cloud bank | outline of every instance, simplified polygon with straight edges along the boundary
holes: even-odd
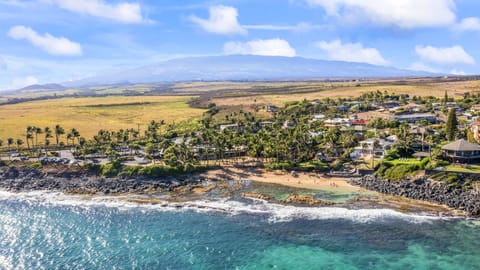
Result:
[[[142,15],[141,5],[137,3],[120,2],[115,4],[110,4],[102,0],[43,0],[46,2],[54,4],[63,9],[73,12],[86,15],[103,18],[124,23],[134,24],[135,23],[141,23],[145,21]]]
[[[315,42],[315,46],[325,52],[330,60],[367,63],[377,65],[385,65],[389,63],[386,61],[378,50],[374,48],[368,48],[364,47],[361,43],[343,43],[339,40],[335,40],[330,42],[324,41]]]
[[[471,56],[460,46],[456,45],[451,47],[441,48],[430,46],[416,46],[415,50],[422,60],[434,63],[441,64],[467,64],[471,65],[475,64],[475,59]]]
[[[209,12],[209,19],[203,19],[193,15],[188,19],[200,27],[205,31],[211,33],[227,35],[236,35],[234,34],[246,35],[247,31],[244,27],[240,25],[237,19],[238,15],[237,9],[233,7],[220,5],[210,7]]]
[[[69,40],[63,37],[57,37],[53,36],[48,33],[41,35],[32,29],[21,25],[12,27],[8,32],[8,35],[12,38],[16,40],[26,40],[36,47],[40,48],[50,54],[54,55],[58,55],[73,56],[82,54],[82,48],[80,44]]]
[[[377,24],[387,26],[395,26],[401,28],[436,27],[448,26],[454,23],[456,18],[455,11],[455,6],[453,0],[305,0],[312,6],[319,6],[324,8],[329,16],[339,17],[345,20],[365,20]]]
[[[236,54],[249,55],[274,56],[281,56],[292,57],[296,56],[296,51],[290,45],[286,40],[280,39],[261,39],[245,42],[229,42],[225,44],[223,50],[225,54],[230,55]]]

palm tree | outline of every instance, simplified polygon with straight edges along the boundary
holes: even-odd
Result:
[[[37,127],[33,127],[33,132],[35,135],[35,146],[38,146],[38,134],[44,133],[43,132],[43,130],[41,128]]]
[[[76,138],[78,141],[79,146],[80,144],[80,133],[74,128],[72,128],[68,134],[67,135],[67,136],[70,135],[70,139],[72,140],[72,146],[73,146],[75,142],[74,141]]]
[[[65,134],[65,132],[63,128],[59,125],[57,124],[55,127],[54,132],[56,140],[56,145],[59,146],[59,140],[61,135]]]
[[[25,139],[26,139],[28,149],[30,149],[30,144],[29,142],[31,138],[32,140],[32,145],[33,143],[33,136],[32,134],[35,128],[36,127],[30,126],[29,125],[26,129]]]
[[[18,152],[21,146],[21,144],[22,146],[24,142],[20,139],[17,139],[16,142],[17,150]]]
[[[11,147],[14,143],[14,139],[10,137],[10,138],[7,139],[7,143],[8,151],[9,153],[11,149]]]
[[[44,130],[45,135],[45,139],[48,139],[53,137],[52,135],[52,131],[50,127],[45,127]]]

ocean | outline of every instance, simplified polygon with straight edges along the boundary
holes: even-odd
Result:
[[[480,269],[480,221],[473,219],[435,216],[421,213],[404,213],[385,208],[300,207],[280,205],[263,201],[238,198],[201,198],[189,202],[151,205],[133,203],[109,197],[88,198],[67,196],[56,193],[34,192],[17,194],[0,191],[0,269],[402,269]]]

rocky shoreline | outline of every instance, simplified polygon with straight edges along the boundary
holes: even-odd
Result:
[[[171,191],[188,188],[192,189],[199,186],[205,180],[203,176],[199,175],[186,175],[175,177],[168,177],[160,179],[148,179],[140,177],[123,177],[107,178],[101,177],[81,171],[71,171],[67,170],[59,171],[42,171],[37,169],[10,167],[2,167],[0,170],[0,189],[16,192],[41,190],[56,191],[63,192],[69,194],[116,194],[135,193],[140,194]]]
[[[391,180],[379,178],[374,176],[369,175],[358,178],[354,178],[350,180],[351,184],[359,186],[369,190],[391,195],[403,196],[408,198],[436,203],[442,204],[452,208],[464,211],[472,216],[480,216],[480,191],[475,188],[469,188],[464,185],[451,185],[446,182],[433,180],[426,176],[419,177],[414,179],[398,180]]]

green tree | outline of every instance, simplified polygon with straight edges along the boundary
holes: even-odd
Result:
[[[7,139],[7,143],[8,151],[9,153],[11,149],[11,147],[15,142],[15,140],[14,139],[10,137],[10,138]]]
[[[453,108],[449,111],[448,116],[448,117],[446,125],[446,137],[448,141],[453,141],[455,138],[458,131],[457,124],[458,126],[458,122],[456,114],[456,110],[457,109]]]
[[[22,144],[23,145],[24,144],[23,140],[19,139],[16,140],[17,151],[19,151],[19,150]]]
[[[59,140],[61,135],[65,134],[65,130],[59,125],[56,125],[54,130],[56,142],[57,147],[59,144]]]

